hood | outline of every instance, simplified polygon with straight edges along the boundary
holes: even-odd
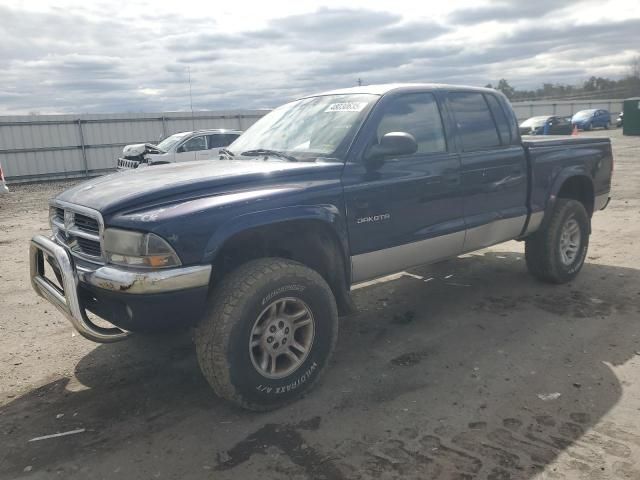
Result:
[[[155,145],[148,143],[143,143],[139,144],[135,144],[127,145],[123,148],[123,158],[138,158],[143,155],[147,153],[156,154],[161,154],[166,153]]]
[[[103,215],[131,208],[166,203],[236,190],[250,185],[263,186],[278,182],[286,177],[300,175],[323,169],[335,169],[338,176],[343,164],[336,162],[289,162],[254,160],[224,160],[216,161],[207,160],[191,162],[166,164],[147,168],[124,171],[89,180],[67,190],[57,196],[56,200],[84,206],[100,211]]]

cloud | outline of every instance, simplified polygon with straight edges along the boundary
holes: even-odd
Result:
[[[412,21],[404,23],[390,26],[380,31],[376,37],[380,43],[387,43],[408,44],[426,41],[439,36],[444,33],[451,31],[451,28],[443,26],[437,23],[429,21]]]
[[[505,77],[515,86],[535,86],[548,81],[574,83],[593,75],[622,75],[639,48],[632,41],[640,30],[640,12],[628,14],[626,20],[595,19],[563,2],[499,2],[452,11],[444,6],[442,15],[434,15],[429,5],[416,4],[409,9],[372,10],[364,0],[353,0],[349,8],[322,7],[309,11],[301,6],[294,14],[285,13],[262,18],[257,13],[249,23],[241,4],[222,9],[198,10],[197,16],[191,8],[163,10],[146,8],[134,13],[79,2],[74,8],[0,8],[0,67],[3,73],[0,88],[0,115],[35,111],[50,113],[187,110],[189,103],[188,67],[190,71],[194,109],[231,109],[271,107],[309,93],[354,85],[360,77],[365,83],[402,82],[439,82],[481,85]],[[613,10],[602,0],[602,11]],[[501,22],[499,28],[486,22],[494,20]],[[538,20],[551,11],[543,23]]]
[[[504,0],[487,6],[467,8],[452,12],[449,16],[449,21],[455,24],[461,24],[466,25],[494,21],[501,22],[542,17],[560,10],[574,7],[573,3],[554,0],[540,0],[530,1],[512,0],[508,1]]]

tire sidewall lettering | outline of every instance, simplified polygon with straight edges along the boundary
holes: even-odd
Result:
[[[294,292],[298,293],[303,292],[306,288],[305,286],[296,284],[289,284],[275,289],[263,297],[260,305],[265,306],[273,300],[277,296],[283,293],[290,292]]]
[[[279,286],[262,286],[250,297],[254,298],[241,314],[245,321],[239,322],[233,333],[235,347],[229,353],[228,359],[230,366],[230,380],[236,387],[250,402],[267,404],[273,402],[280,402],[288,396],[297,397],[300,391],[312,383],[323,368],[330,352],[330,340],[333,334],[331,323],[325,320],[331,315],[329,305],[332,299],[326,297],[326,292],[312,283],[291,278],[282,278]],[[263,376],[256,370],[251,361],[248,346],[248,341],[252,327],[259,314],[271,303],[281,298],[292,298],[300,298],[312,311],[315,321],[315,338],[310,352],[305,361],[296,370],[286,377],[277,379],[270,379]]]

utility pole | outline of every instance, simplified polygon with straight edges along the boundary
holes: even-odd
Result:
[[[358,86],[362,86],[362,82],[361,78],[358,78]]]
[[[192,122],[192,130],[196,131],[195,130],[195,123],[193,107],[192,96],[192,87],[191,83],[190,66],[188,66],[188,74],[189,88],[190,106]]]

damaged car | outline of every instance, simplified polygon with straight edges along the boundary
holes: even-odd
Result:
[[[149,143],[126,145],[123,149],[123,153],[117,162],[117,170],[126,170],[155,165],[198,160],[210,160],[218,158],[219,150],[229,145],[241,135],[243,131],[226,129],[211,129],[177,133],[166,138],[156,145]]]

